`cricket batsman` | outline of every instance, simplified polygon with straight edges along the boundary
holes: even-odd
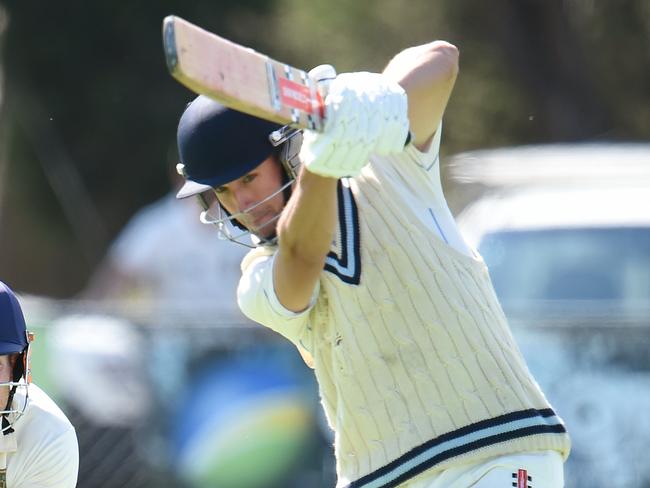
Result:
[[[187,180],[177,197],[197,196],[202,206],[201,221],[215,224],[226,237],[253,247],[242,263],[242,275],[237,294],[239,306],[246,315],[291,340],[317,375],[322,406],[335,436],[338,488],[432,488],[453,487],[500,488],[562,488],[563,464],[569,453],[570,441],[564,425],[532,377],[513,338],[482,258],[465,243],[447,206],[441,187],[439,152],[443,115],[458,73],[458,48],[446,42],[439,41],[403,50],[390,61],[382,73],[343,73],[325,84],[325,125],[323,133],[294,130],[232,111],[201,95],[185,108],[178,125],[179,171]]]

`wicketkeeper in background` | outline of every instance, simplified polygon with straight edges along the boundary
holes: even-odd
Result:
[[[13,291],[0,281],[0,403],[3,407],[0,413],[2,425],[0,437],[0,488],[75,488],[77,480],[79,460],[78,444],[75,430],[64,414],[48,396],[31,381],[30,366],[30,346],[33,336],[26,331],[26,326],[21,307]]]
[[[250,318],[273,329],[294,343],[317,376],[323,407],[335,435],[338,487],[399,487],[558,488],[563,486],[563,461],[569,454],[570,442],[564,426],[533,379],[513,339],[482,258],[465,244],[448,209],[441,187],[439,153],[442,117],[458,72],[458,51],[452,44],[438,41],[404,50],[392,59],[381,74],[363,72],[340,74],[325,85],[326,123],[324,133],[292,131],[224,108],[201,95],[185,109],[178,127],[179,169],[187,180],[178,197],[198,196],[203,208],[202,221],[216,224],[228,238],[240,241],[252,233],[253,249],[243,260],[238,295],[239,306]]]

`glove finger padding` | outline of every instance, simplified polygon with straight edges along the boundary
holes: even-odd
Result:
[[[383,130],[375,150],[376,154],[385,155],[400,152],[403,150],[409,129],[409,124],[407,115],[408,107],[407,99],[402,88],[395,83],[395,89],[389,94],[382,98],[383,104],[381,114],[383,118],[382,124]]]
[[[363,72],[341,74],[329,83],[327,95],[325,99],[325,121],[323,133],[318,133],[308,130],[304,133],[300,156],[301,160],[309,171],[323,176],[332,177],[356,176],[367,163],[371,153],[387,154],[401,151],[408,132],[407,101],[405,92],[398,84],[380,74]]]

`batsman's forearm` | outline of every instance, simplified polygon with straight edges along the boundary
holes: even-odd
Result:
[[[336,191],[337,179],[319,176],[310,172],[303,168],[288,203],[284,209],[278,225],[278,241],[279,249],[274,262],[273,275],[274,287],[278,299],[284,307],[295,312],[300,312],[308,307],[325,262],[334,233],[337,211]]]
[[[336,187],[338,179],[319,176],[303,169],[298,180],[291,197],[281,216],[278,226],[279,245],[282,251],[296,259],[321,267],[330,246],[336,224],[337,212]]]

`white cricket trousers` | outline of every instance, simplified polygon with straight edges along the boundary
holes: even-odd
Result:
[[[405,483],[403,488],[564,488],[563,458],[557,451],[543,451],[537,452],[503,456],[489,459],[480,463],[461,466],[426,476],[426,473],[410,482]]]

